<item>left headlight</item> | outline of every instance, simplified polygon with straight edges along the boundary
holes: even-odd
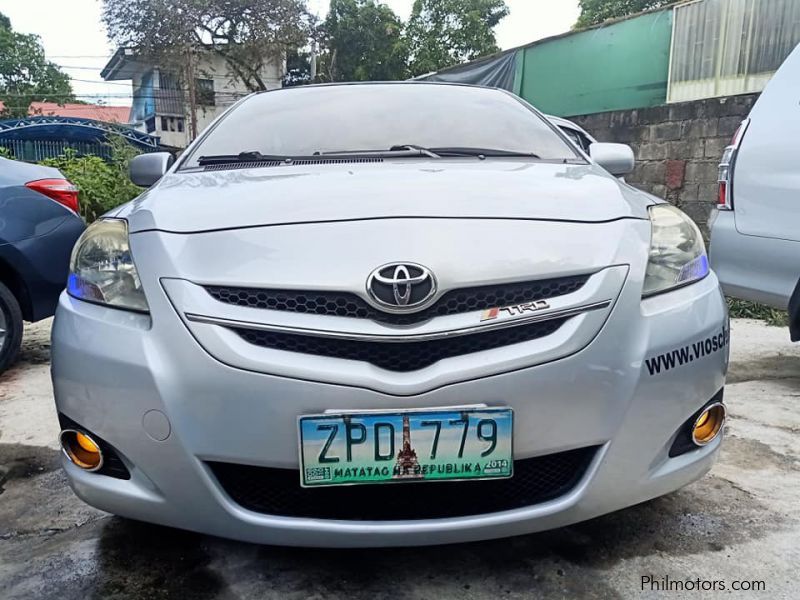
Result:
[[[72,252],[67,290],[71,297],[116,308],[141,312],[149,312],[149,308],[129,247],[127,223],[121,220],[103,219],[91,224],[79,239]]]
[[[645,297],[665,292],[701,280],[709,274],[709,264],[702,235],[696,224],[684,213],[673,206],[666,204],[661,204],[650,207],[652,234],[650,251],[643,292]]]

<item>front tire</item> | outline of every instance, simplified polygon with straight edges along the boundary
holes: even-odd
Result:
[[[15,360],[19,351],[22,339],[23,327],[21,309],[15,297],[4,284],[0,282],[0,374],[4,372]]]

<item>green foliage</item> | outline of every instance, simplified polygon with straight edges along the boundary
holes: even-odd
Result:
[[[628,16],[650,9],[661,7],[675,2],[675,0],[579,0],[579,5],[581,9],[581,13],[575,27],[580,28],[598,24],[610,19]]]
[[[13,153],[8,148],[0,146],[0,157],[9,159],[13,159]],[[0,16],[2,16],[1,13]]]
[[[321,58],[321,71],[326,79],[332,81],[397,80],[406,78],[408,53],[403,32],[404,25],[401,20],[387,5],[370,0],[331,0],[329,12],[324,23],[324,30],[327,37],[327,52]]]
[[[499,50],[493,28],[509,14],[509,9],[504,0],[415,0],[407,29],[407,35],[411,57],[410,68],[411,75],[415,76],[438,70],[463,62],[494,53]]]
[[[111,136],[107,142],[111,148],[111,161],[107,162],[97,156],[78,156],[74,150],[67,150],[62,156],[44,160],[41,164],[58,168],[62,174],[79,188],[80,211],[83,217],[90,223],[106,212],[134,198],[143,191],[131,182],[128,176],[128,166],[131,159],[138,154],[137,150],[117,136]]]
[[[738,299],[727,298],[731,318],[740,318],[757,319],[765,321],[769,326],[788,327],[789,321],[787,312],[779,310],[763,305]]]
[[[46,59],[38,36],[18,33],[12,30],[9,19],[0,13],[0,100],[4,102],[3,117],[27,116],[28,108],[33,101],[51,100],[63,103],[73,99],[69,77],[54,64]]]

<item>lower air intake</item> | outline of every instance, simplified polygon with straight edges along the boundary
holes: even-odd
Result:
[[[299,483],[299,471],[216,462],[207,463],[222,487],[235,503],[251,511],[277,516],[315,518],[336,520],[381,521],[448,518],[499,512],[527,507],[563,496],[575,487],[585,474],[599,447],[595,446],[515,461],[513,478],[501,480],[389,484],[320,488],[302,488]]]

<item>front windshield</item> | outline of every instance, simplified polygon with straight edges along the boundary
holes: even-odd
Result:
[[[579,156],[543,119],[514,97],[495,89],[414,83],[300,87],[250,96],[206,134],[183,166],[197,167],[200,157],[232,155],[249,152],[272,156],[310,156],[323,153],[386,151],[398,146],[411,145],[428,148],[477,148],[532,155],[544,160],[577,160]]]

